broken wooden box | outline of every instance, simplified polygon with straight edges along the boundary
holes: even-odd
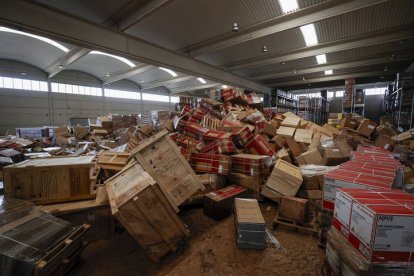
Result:
[[[65,157],[38,159],[28,160],[3,168],[4,178],[5,195],[21,199],[33,201],[36,204],[44,204],[94,198],[96,195],[91,193],[91,188],[94,184],[90,177],[91,170],[94,165],[93,160],[95,156],[80,156],[78,157]]]
[[[256,199],[248,199],[236,198],[234,201],[235,209],[234,207],[235,216],[236,238],[238,248],[255,249],[264,249],[265,247],[266,225],[262,214]]]
[[[166,129],[164,129],[141,143],[134,149],[132,153],[148,174],[153,177],[168,200],[174,209],[178,212],[178,206],[188,199],[199,190],[204,190],[204,186],[199,181],[191,167],[180,152],[177,146],[170,138]]]
[[[168,253],[177,250],[182,240],[189,234],[187,229],[181,221],[170,205],[153,178],[136,162],[129,165],[123,170],[112,177],[105,182],[112,212],[115,217],[127,230],[151,259],[155,262]]]

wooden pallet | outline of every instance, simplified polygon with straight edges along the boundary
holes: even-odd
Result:
[[[201,126],[215,130],[216,130],[218,126],[219,126],[221,121],[218,119],[208,114],[205,116],[204,116],[202,121]]]
[[[273,222],[273,229],[275,229],[280,225],[295,229],[296,232],[298,229],[312,232],[316,235],[319,231],[317,221],[317,213],[311,212],[310,215],[309,222],[301,223],[295,221],[291,219],[285,218],[278,215],[276,215],[276,217]]]

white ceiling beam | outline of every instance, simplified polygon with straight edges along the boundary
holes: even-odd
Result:
[[[73,48],[60,57],[50,65],[49,65],[45,71],[48,73],[48,77],[50,78],[56,75],[60,72],[66,67],[78,60],[82,57],[89,53],[90,51],[89,49],[81,48],[83,47],[74,46]]]
[[[374,57],[366,58],[355,60],[343,60],[341,61],[312,66],[306,68],[296,69],[294,74],[292,70],[286,70],[274,73],[257,76],[251,79],[258,80],[262,80],[286,77],[294,75],[302,75],[325,71],[326,70],[333,70],[363,66],[381,64],[388,64],[403,61],[410,60],[414,60],[414,54],[399,56],[395,59],[391,59],[391,53],[386,53],[388,54],[378,57]]]
[[[252,40],[276,33],[281,32],[326,19],[374,5],[387,1],[387,0],[339,0],[335,1],[328,1],[305,8],[299,10],[264,22],[245,29],[241,29],[239,32],[235,33],[230,32],[218,37],[185,48],[185,50],[193,57],[201,55]],[[229,30],[232,28],[229,25]]]
[[[101,79],[104,85],[105,84],[109,84],[126,78],[145,72],[157,68],[153,66],[145,64],[141,64],[134,67],[119,71]]]
[[[274,83],[270,85],[273,87],[283,87],[297,85],[305,85],[311,83],[325,82],[350,78],[357,78],[375,76],[382,76],[387,75],[394,74],[398,71],[393,70],[389,70],[385,72],[383,71],[385,70],[375,70],[377,71],[372,71],[356,73],[345,74],[337,75],[332,75],[328,76],[309,79],[285,82]]]
[[[183,77],[167,78],[169,79],[159,80],[151,82],[141,85],[143,91],[144,90],[164,86],[168,84],[183,82],[189,80],[196,78],[193,76],[181,76]]]
[[[123,32],[127,30],[133,26],[141,20],[147,16],[155,12],[159,9],[161,8],[172,1],[173,0],[152,0],[144,6],[138,10],[137,10],[131,14],[131,15],[124,19],[119,23],[119,31]]]
[[[32,2],[24,1],[2,0],[0,3],[0,22],[5,25],[17,28],[47,37],[82,47],[98,50],[156,66],[160,66],[175,70],[184,74],[194,75],[218,82],[230,85],[268,94],[270,93],[270,88],[261,84],[246,79],[242,77],[208,64],[200,61],[177,53],[123,33],[117,32],[104,27],[46,7]]]
[[[222,85],[219,83],[210,83],[212,84],[207,84],[198,86],[188,87],[184,87],[175,89],[171,89],[171,94],[173,94],[185,92],[189,92],[194,91],[211,88],[216,87],[218,87]]]
[[[273,54],[255,58],[247,59],[227,64],[222,66],[232,71],[245,68],[259,67],[292,60],[314,56],[321,54],[324,54],[370,46],[392,42],[409,39],[414,37],[414,30],[413,26],[408,26],[407,28],[390,30],[368,34],[360,36],[317,45],[309,47]]]

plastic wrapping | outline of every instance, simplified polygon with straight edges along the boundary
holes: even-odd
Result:
[[[8,197],[0,196],[0,226],[2,226],[20,218],[28,214],[33,207],[34,206],[31,202]]]
[[[328,233],[328,237],[326,251],[326,259],[330,267],[336,275],[410,275],[414,275],[414,266],[409,266],[405,263],[392,263],[380,265],[368,263],[359,253],[335,228],[332,228]]]
[[[340,167],[338,166],[328,166],[314,165],[310,164],[312,165],[300,165],[302,176],[309,177],[315,176],[318,175],[323,175],[329,172],[338,168]]]

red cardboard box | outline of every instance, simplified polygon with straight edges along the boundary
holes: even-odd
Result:
[[[227,132],[219,131],[211,129],[210,129],[205,133],[204,133],[203,137],[204,141],[209,142],[211,142],[215,140],[222,139],[229,139],[231,138],[231,134]]]
[[[274,153],[268,142],[265,141],[261,135],[256,135],[255,138],[248,143],[246,145],[246,150],[250,153],[258,155],[266,155],[272,158],[273,159],[275,158]]]
[[[337,169],[327,173],[324,177],[324,184],[323,191],[324,189],[323,202],[323,208],[333,211],[336,197],[336,192],[338,188],[350,188],[354,189],[358,188],[373,189],[388,189],[392,187],[393,181],[392,177],[377,176],[377,175],[359,173],[354,171],[350,171]]]
[[[232,172],[244,174],[250,176],[264,176],[270,173],[269,168],[271,161],[271,157],[262,155],[244,154],[237,154],[231,156],[232,162]]]
[[[210,143],[204,145],[199,148],[199,151],[202,153],[226,154],[236,154],[239,152],[238,151],[234,144],[231,140],[227,139],[220,139],[222,140],[217,140]]]
[[[190,162],[195,172],[204,173],[212,173],[216,174],[227,175],[230,173],[231,165],[231,158],[230,156],[215,154],[196,153],[192,153]]]
[[[414,211],[412,207],[414,202],[414,196],[408,194],[402,191],[394,190],[381,190],[370,191],[358,189],[340,189],[337,194],[337,200],[338,204],[335,204],[333,226],[338,229],[368,262],[373,263],[395,263],[401,266],[407,265],[414,266],[414,248],[413,244],[414,234],[413,228],[414,224]]]
[[[246,144],[247,144],[252,140],[254,139],[254,135],[252,131],[250,130],[249,126],[246,126],[241,129],[234,132],[232,136],[232,139],[235,144],[238,148],[244,148]]]
[[[190,123],[188,123],[184,126],[184,130],[185,134],[199,140],[203,138],[203,136],[210,130],[199,125]]]

